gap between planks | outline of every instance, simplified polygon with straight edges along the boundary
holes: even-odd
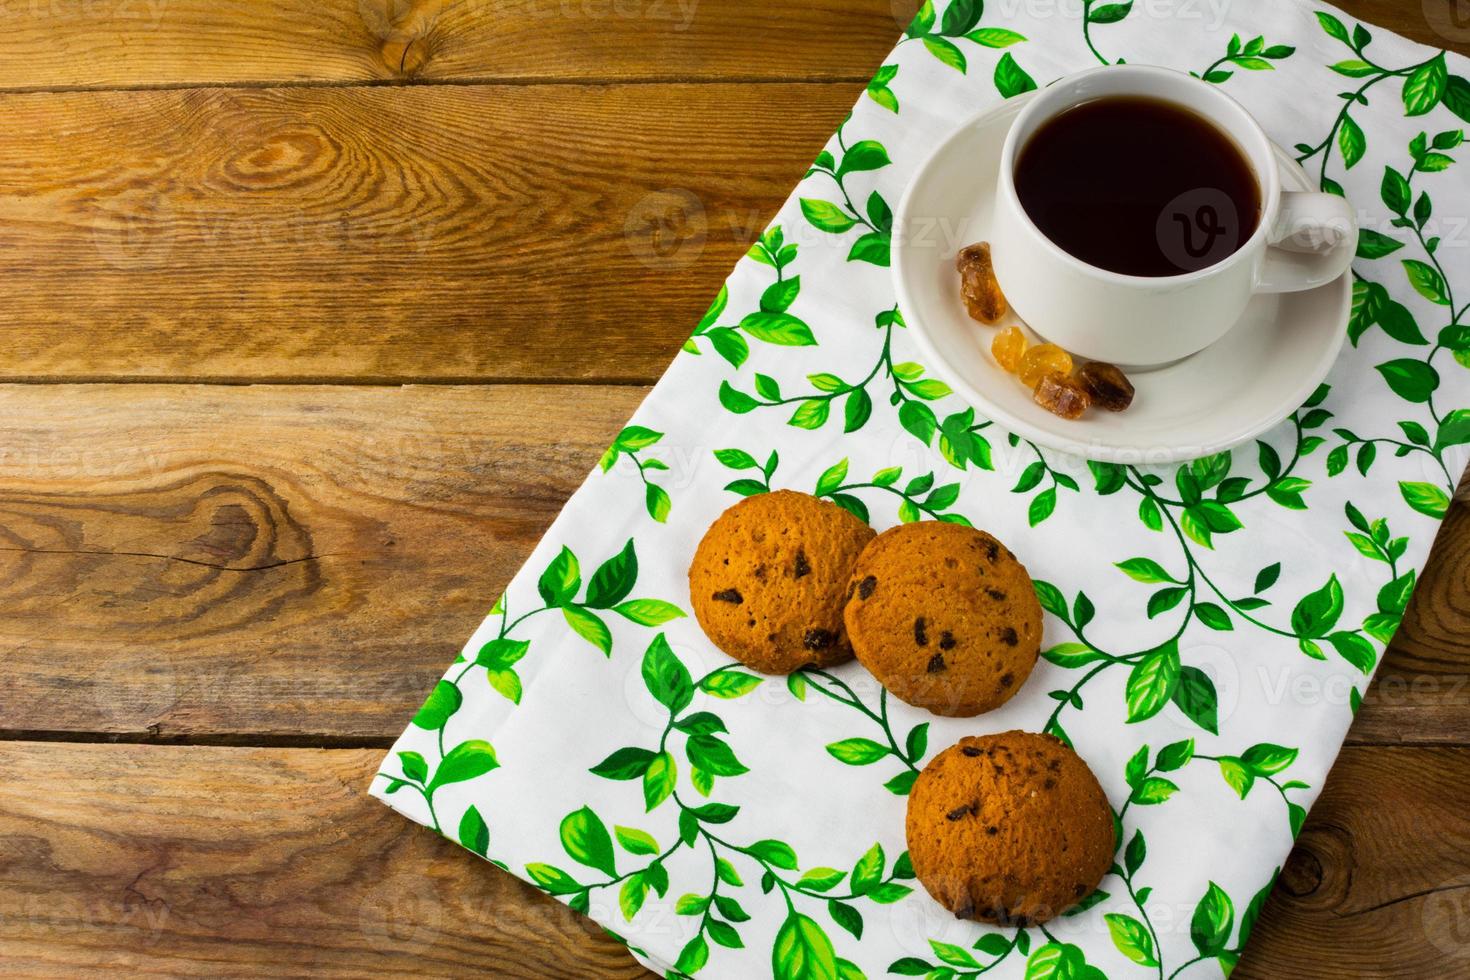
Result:
[[[149,731],[119,732],[19,729],[0,729],[0,742],[25,742],[43,744],[123,745],[173,747],[350,750],[388,750],[396,743],[395,736],[229,732],[207,733],[165,733]],[[1350,730],[1343,743],[1344,747],[1413,751],[1440,750],[1470,750],[1470,741],[1465,740],[1393,742],[1356,737]]]
[[[809,85],[838,86],[865,85],[871,80],[872,72],[836,76],[770,75],[731,76],[705,76],[686,74],[629,77],[552,75],[542,76],[481,76],[454,78],[394,78],[372,79],[234,80],[222,82],[199,80],[135,84],[0,86],[0,95],[64,94],[212,90],[360,89],[367,88],[474,88],[551,86],[578,87],[701,85]]]
[[[318,734],[226,733],[189,733],[165,734],[148,731],[118,733],[57,730],[42,730],[0,729],[0,742],[22,742],[48,744],[105,744],[174,747],[353,750],[388,750],[396,741],[395,737]]]
[[[305,376],[246,375],[225,377],[206,375],[197,376],[173,374],[166,376],[134,375],[115,376],[105,375],[68,376],[58,375],[9,376],[0,375],[0,385],[55,386],[112,386],[119,385],[248,387],[252,386],[373,388],[446,387],[492,388],[501,387],[589,387],[650,388],[663,376],[578,377],[456,376],[337,375]]]

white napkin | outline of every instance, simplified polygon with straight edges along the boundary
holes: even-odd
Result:
[[[384,763],[372,791],[394,807],[588,913],[660,970],[709,977],[847,978],[884,975],[1197,978],[1230,969],[1331,763],[1428,553],[1470,441],[1470,370],[1465,215],[1470,196],[1458,133],[1470,115],[1470,66],[1313,4],[1262,0],[1108,3],[1022,3],[953,2],[924,10],[637,415],[571,501]],[[1317,397],[1264,441],[1206,461],[1148,472],[1086,465],[1035,449],[976,417],[919,363],[895,305],[886,259],[889,213],[915,167],[956,124],[986,105],[1107,59],[1195,70],[1239,98],[1326,188],[1341,187],[1360,210],[1363,233],[1352,341]],[[977,719],[941,720],[887,697],[860,666],[767,680],[730,665],[688,616],[687,565],[704,528],[740,495],[772,486],[819,492],[866,514],[877,529],[913,517],[962,516],[1007,541],[1032,571],[1046,607],[1046,660],[1008,706]],[[1010,729],[1063,731],[1094,770],[1122,818],[1122,847],[1095,905],[1039,928],[1002,930],[954,919],[922,892],[906,867],[903,792],[925,760],[963,735]]]

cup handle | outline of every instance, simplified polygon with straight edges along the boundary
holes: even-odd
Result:
[[[1333,194],[1310,192],[1282,192],[1278,219],[1268,235],[1268,246],[1257,284],[1258,291],[1266,293],[1287,293],[1315,288],[1336,280],[1346,272],[1355,256],[1358,239],[1358,227],[1354,210],[1344,198]]]

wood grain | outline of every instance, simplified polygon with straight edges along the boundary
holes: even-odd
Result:
[[[0,723],[5,729],[149,733],[161,738],[238,733],[384,739],[397,733],[644,394],[640,389],[99,386],[0,386],[0,488]],[[642,499],[637,478],[614,471],[607,480],[626,480]]]
[[[771,216],[861,90],[858,84],[508,85],[48,92],[0,94],[0,254],[7,258],[0,299],[11,325],[0,380],[383,381],[589,380],[644,383],[655,380],[740,254]],[[710,4],[724,41],[750,17],[738,4]],[[213,23],[198,0],[157,0],[166,19],[178,4],[181,23]],[[442,6],[446,17],[500,9],[487,0]],[[142,14],[150,0],[100,0],[74,9],[104,11],[124,2]],[[357,15],[315,6],[305,22]],[[579,49],[600,50],[602,34],[583,30]],[[597,342],[567,345],[569,329]],[[40,19],[58,29],[72,20],[48,15]],[[243,33],[264,47],[274,35]],[[146,43],[116,50],[154,51]]]
[[[1348,748],[1334,767],[1263,914],[1235,978],[1335,980],[1345,977],[1449,978],[1470,976],[1470,756],[1465,749]]]
[[[461,387],[0,385],[0,645],[8,666],[0,675],[0,726],[13,732],[99,732],[153,738],[388,740],[396,734],[645,393],[643,389],[551,386]],[[1470,571],[1470,510],[1460,504],[1452,515],[1395,645],[1351,734],[1357,742],[1469,744],[1470,607],[1463,584]],[[642,493],[632,475],[606,476]]]
[[[846,85],[511,86],[51,93],[0,95],[0,254],[5,261],[0,297],[7,327],[0,379],[153,378],[212,380],[596,379],[638,382],[656,380],[735,262],[775,212],[858,94]]]
[[[331,3],[290,0],[9,0],[0,9],[7,39],[6,56],[0,63],[0,88],[130,88],[163,86],[352,83],[407,79],[437,81],[584,79],[608,80],[693,79],[867,80],[893,45],[916,5],[898,0],[806,0],[797,5],[770,0],[347,0]]]
[[[7,976],[207,975],[237,977],[453,976],[634,978],[646,975],[619,945],[588,920],[368,798],[364,792],[382,752],[75,745],[0,742],[0,849],[0,961]]]
[[[0,60],[0,89],[130,88],[167,86],[356,83],[409,79],[422,81],[756,79],[861,81],[871,76],[918,5],[917,0],[806,0],[798,5],[770,0],[361,0],[321,4],[308,0],[240,0],[226,5],[209,0],[6,0],[0,11],[6,34],[6,57]],[[1431,45],[1470,51],[1470,27],[1453,0],[1339,0],[1347,14]]]
[[[177,975],[207,971],[231,976],[466,975],[630,978],[647,976],[589,922],[367,798],[363,790],[381,757],[380,751],[37,744],[0,742],[0,871],[8,887],[0,890],[0,958],[14,975],[76,976],[115,971]],[[1470,903],[1470,751],[1350,746],[1329,778],[1236,976],[1277,980],[1465,975],[1464,927]]]
[[[1451,510],[1440,531],[1410,607],[1389,654],[1374,679],[1348,737],[1354,742],[1392,744],[1436,743],[1470,746],[1470,588],[1470,506],[1462,496]]]

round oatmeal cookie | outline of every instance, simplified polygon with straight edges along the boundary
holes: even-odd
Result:
[[[933,758],[917,778],[908,800],[906,825],[908,849],[916,876],[934,899],[958,917],[1007,926],[1022,926],[1044,922],[1066,911],[1093,892],[1111,867],[1115,850],[1114,816],[1108,800],[1088,765],[1072,750],[1053,736],[1014,731],[965,739]]]
[[[1043,615],[1029,575],[1013,553],[989,534],[966,526],[935,522],[901,524],[876,537],[861,554],[849,589],[844,621],[856,656],[895,697],[943,716],[968,717],[993,709],[1010,699],[1028,679],[1039,654]]]
[[[806,665],[829,666],[852,659],[852,652],[843,623],[844,593],[857,557],[876,532],[840,506],[798,492],[778,491],[746,498],[726,511],[709,528],[697,549],[689,573],[692,608],[706,635],[717,647],[756,671],[783,675]]]

